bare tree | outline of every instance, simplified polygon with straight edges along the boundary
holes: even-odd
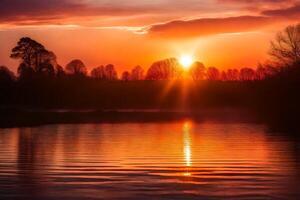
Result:
[[[298,25],[292,25],[287,27],[282,31],[278,33],[274,41],[271,42],[271,49],[269,53],[274,59],[274,61],[280,64],[291,65],[297,62],[300,62],[300,24],[296,24]]]

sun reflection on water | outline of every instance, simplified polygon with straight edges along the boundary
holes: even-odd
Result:
[[[189,171],[189,166],[190,168],[192,164],[191,155],[192,157],[191,148],[191,139],[190,135],[191,123],[189,121],[185,121],[183,125],[183,145],[184,149],[183,149],[185,165],[186,166],[186,170],[183,175],[185,176],[189,176],[192,174]]]

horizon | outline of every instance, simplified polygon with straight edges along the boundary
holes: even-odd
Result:
[[[295,24],[299,18],[300,5],[298,0],[278,1],[258,1],[214,0],[205,1],[199,0],[190,0],[184,3],[175,0],[170,7],[169,1],[161,0],[151,2],[145,1],[131,2],[124,0],[116,2],[97,1],[57,1],[53,0],[40,2],[33,0],[27,1],[26,5],[18,0],[8,1],[4,0],[0,8],[4,17],[0,21],[0,39],[2,43],[0,54],[1,65],[7,66],[15,73],[19,62],[9,58],[11,50],[16,44],[20,37],[27,36],[43,44],[48,49],[56,54],[58,63],[63,66],[74,59],[81,59],[86,65],[89,71],[93,68],[101,65],[114,64],[119,74],[126,70],[131,70],[134,66],[139,65],[146,71],[153,62],[171,57],[179,58],[184,55],[190,55],[208,67],[213,66],[221,70],[246,67],[256,68],[257,64],[267,60],[270,41],[275,37],[276,33],[291,24]]]

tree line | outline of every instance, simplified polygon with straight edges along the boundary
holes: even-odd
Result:
[[[300,39],[300,25],[292,25],[277,34],[270,46],[269,61],[260,65],[255,69],[250,68],[219,70],[213,67],[205,67],[201,62],[194,62],[189,71],[184,71],[176,59],[172,58],[154,62],[145,73],[142,67],[138,66],[119,75],[113,65],[100,66],[93,69],[89,72],[83,62],[77,59],[72,61],[63,67],[57,63],[55,54],[47,49],[41,44],[29,38],[21,38],[16,47],[12,49],[11,57],[20,61],[17,76],[6,67],[0,67],[0,125],[29,123],[53,121],[68,119],[72,122],[74,118],[78,122],[94,120],[107,117],[103,110],[128,109],[182,109],[195,112],[211,108],[222,108],[226,107],[245,108],[258,113],[259,117],[276,126],[284,124],[285,128],[299,127],[300,101]],[[49,109],[90,109],[98,111],[85,118],[83,114],[78,115],[70,113],[59,115],[52,113],[38,114],[34,112],[30,115],[30,111],[45,111]],[[190,79],[195,81],[184,82],[180,79]],[[115,118],[114,111],[109,117]],[[132,81],[130,80],[151,80],[149,81]],[[180,81],[165,81],[171,79]],[[144,116],[137,116],[139,120]]]
[[[72,60],[64,67],[58,64],[55,53],[47,49],[40,43],[28,37],[24,37],[20,39],[16,46],[12,49],[10,57],[19,60],[20,62],[17,72],[17,76],[5,66],[0,66],[0,82],[12,82],[17,80],[21,81],[26,80],[72,77],[79,78],[89,78],[99,80],[107,80],[111,81],[116,80],[128,81],[143,80],[165,80],[184,79],[218,81],[248,81],[263,80],[278,76],[292,66],[298,65],[300,58],[300,24],[290,26],[278,33],[275,39],[271,42],[270,55],[271,60],[265,64],[259,64],[256,69],[246,67],[239,69],[234,69],[220,70],[215,67],[205,67],[203,63],[197,61],[192,64],[188,71],[184,71],[182,67],[176,58],[170,58],[158,61],[153,63],[145,73],[141,66],[136,66],[130,71],[125,71],[119,76],[114,65],[110,64],[105,66],[103,65],[93,68],[89,74],[87,68],[81,60],[77,59]]]

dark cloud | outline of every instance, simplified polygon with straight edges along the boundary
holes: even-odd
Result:
[[[174,0],[174,8],[168,7],[163,4],[170,1],[160,1],[161,5],[157,2],[150,4],[136,0],[127,1],[121,0],[112,0],[111,2],[95,1],[77,0],[0,0],[0,24],[7,23],[19,25],[63,24],[66,19],[72,18],[77,19],[84,16],[100,17],[101,16],[125,16],[137,14],[154,13],[158,11],[165,13],[169,10],[173,12],[182,7],[182,2],[178,0]],[[289,4],[300,0],[217,0],[220,2],[226,2],[234,4],[247,4],[255,5],[255,3],[269,3],[271,4],[288,2],[280,9],[274,9],[281,6],[267,6],[269,10],[265,10],[261,12],[255,12],[260,16],[241,16],[222,18],[202,18],[190,20],[180,20],[159,24],[152,25],[147,28],[147,32],[153,35],[172,37],[191,37],[224,33],[230,33],[243,32],[257,30],[266,26],[287,18],[291,19],[299,19],[300,15],[300,4]],[[198,8],[197,6],[202,0],[185,0],[191,4],[188,4],[190,9],[192,7]],[[293,5],[289,7],[286,6]]]
[[[297,4],[291,7],[281,9],[269,10],[263,11],[262,14],[264,15],[276,17],[280,17],[295,18],[295,17],[298,18],[300,17],[300,4]]]
[[[9,22],[7,23],[22,24],[32,24],[39,24],[46,23],[49,21],[64,19],[70,17],[93,16],[120,15],[118,16],[126,15],[130,15],[138,13],[144,13],[148,11],[144,9],[131,6],[116,6],[113,4],[94,4],[88,3],[82,0],[0,0],[0,23]]]
[[[165,23],[153,25],[148,28],[148,32],[153,35],[165,36],[170,37],[193,37],[198,36],[219,34],[224,33],[228,33],[245,32],[259,29],[275,23],[282,22],[292,23],[300,19],[300,4],[294,4],[296,5],[286,8],[270,10],[265,10],[261,12],[259,16],[242,16],[223,18],[203,18],[185,21],[173,21]],[[236,1],[234,0],[224,0],[227,1]],[[251,2],[257,1],[256,0],[252,0]],[[279,2],[280,0],[276,0]]]
[[[232,33],[250,31],[255,30],[268,24],[272,23],[271,19],[267,17],[255,16],[238,16],[240,17],[217,18],[208,18],[198,19],[186,21],[174,21],[163,24],[152,25],[148,30],[149,34],[155,35],[171,37],[188,37],[208,35],[218,34],[225,33]]]
[[[229,3],[250,4],[256,3],[254,4],[261,3],[259,4],[265,3],[269,3],[267,4],[272,3],[270,4],[284,3],[295,2],[295,0],[217,0],[220,2]]]
[[[13,19],[17,20],[38,18],[41,19],[46,18],[51,16],[48,15],[61,15],[63,11],[67,13],[72,10],[76,11],[85,7],[85,5],[78,2],[77,3],[66,0],[11,0],[0,0],[0,17],[1,21]]]

